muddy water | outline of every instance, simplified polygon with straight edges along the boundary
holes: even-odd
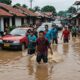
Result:
[[[9,51],[3,50],[5,51],[0,50],[0,80],[80,80],[80,39],[76,38],[77,39],[73,38],[70,42],[69,44],[64,44],[61,42],[60,41],[59,45],[52,45],[54,53],[53,60],[52,58],[50,59],[49,57],[49,63],[47,64],[43,64],[43,63],[39,65],[37,64],[35,60],[35,56],[30,56],[26,55],[26,51],[20,52],[22,51]],[[57,61],[58,59],[58,63]]]

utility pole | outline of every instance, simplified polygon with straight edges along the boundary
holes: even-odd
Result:
[[[32,10],[32,4],[33,0],[30,0],[30,7]]]

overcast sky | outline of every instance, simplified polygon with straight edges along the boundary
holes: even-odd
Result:
[[[42,7],[46,5],[53,5],[56,9],[58,11],[68,9],[71,5],[72,7],[73,3],[77,0],[33,0],[33,7],[36,6]],[[12,4],[20,3],[21,4],[26,4],[29,8],[30,6],[29,0],[12,0]],[[79,1],[80,0],[78,0],[78,1]]]

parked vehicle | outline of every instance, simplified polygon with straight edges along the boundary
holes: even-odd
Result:
[[[61,26],[61,21],[57,19],[52,23],[55,23],[57,28],[59,29],[57,30],[62,30],[63,28],[62,24]]]
[[[0,39],[0,46],[1,48],[5,48],[18,49],[23,49],[27,47],[28,43],[27,35],[27,31],[30,29],[33,29],[31,28],[15,28],[15,29],[11,31],[8,35],[6,35],[1,38]]]
[[[37,30],[37,32],[41,31],[45,31],[45,25],[48,25],[50,30],[51,28],[52,30],[52,22],[50,23],[51,22],[46,22],[44,23],[40,26],[39,27]]]

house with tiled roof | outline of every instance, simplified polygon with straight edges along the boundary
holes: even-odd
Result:
[[[27,16],[26,20],[27,18],[27,23],[30,24],[35,24],[37,19],[38,19],[39,15],[38,17],[38,14],[26,8],[19,6],[13,6],[16,8],[21,12]]]
[[[41,20],[41,22],[44,22],[53,20],[54,16],[53,18],[53,13],[51,12],[40,12],[36,11],[38,12],[34,12],[37,13]]]
[[[22,26],[20,25],[24,24],[23,19],[26,18],[26,15],[21,13],[18,9],[16,9],[9,5],[2,3],[0,3],[0,9],[6,12],[5,14],[3,11],[5,17],[4,18],[2,14],[0,17],[1,18],[2,16],[3,20],[3,25],[0,26],[4,28],[3,29],[1,28],[2,31],[5,31],[5,27],[14,26]],[[6,15],[6,13],[10,14],[11,15],[13,16],[8,17],[10,16]]]
[[[80,26],[80,8],[78,6],[80,6],[80,1],[74,1],[76,2],[73,4],[77,6],[77,10],[76,14],[72,14],[72,18],[70,19],[71,23],[77,26]]]
[[[12,16],[13,18],[13,15],[6,11],[2,9],[0,9],[0,31],[4,31],[5,29],[5,27],[3,27],[7,24],[5,23],[9,23],[9,20]],[[10,21],[10,23],[11,23],[11,22]]]
[[[18,27],[16,26],[21,26],[25,24],[34,24],[38,25],[42,22],[44,22],[48,20],[49,19],[49,15],[47,15],[51,13],[46,14],[42,12],[38,12],[38,13],[32,11],[26,8],[19,6],[14,6],[13,8],[13,6],[2,3],[0,3],[0,31],[5,31],[6,27],[14,26]]]

